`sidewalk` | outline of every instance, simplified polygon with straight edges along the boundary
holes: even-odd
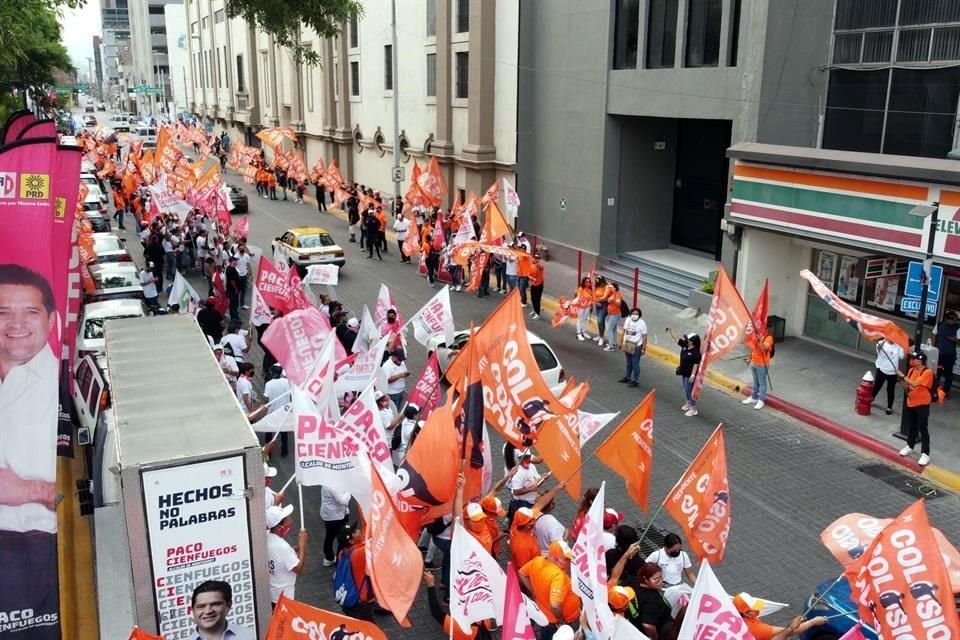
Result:
[[[807,424],[887,459],[946,487],[960,491],[960,398],[953,398],[931,408],[929,425],[932,463],[925,469],[916,463],[920,446],[912,457],[899,457],[898,450],[906,443],[892,434],[899,431],[903,394],[897,390],[893,416],[885,416],[883,404],[886,391],[882,391],[869,416],[859,416],[854,409],[856,388],[866,371],[874,371],[873,360],[852,355],[807,339],[789,337],[777,346],[776,355],[769,369],[770,381],[765,411],[782,411]],[[693,317],[682,309],[651,299],[637,298],[649,331],[647,353],[674,368],[678,363],[679,349],[664,329],[670,326],[677,334],[692,332],[705,335],[706,314]],[[707,380],[736,394],[747,394],[752,383],[750,370],[744,361],[748,348],[741,346],[712,365],[707,374]],[[574,297],[578,280],[576,268],[554,261],[546,262],[543,308],[552,316],[559,296]],[[624,291],[624,300],[632,307],[632,291]],[[316,200],[308,195],[304,199],[315,207]],[[345,213],[331,208],[330,212],[345,218]],[[590,331],[596,336],[596,327],[591,317]],[[393,232],[388,230],[387,237],[394,238]],[[575,320],[569,320],[571,331]]]

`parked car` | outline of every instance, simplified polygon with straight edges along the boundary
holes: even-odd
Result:
[[[81,182],[87,185],[89,190],[88,197],[89,199],[92,195],[96,195],[101,203],[105,206],[108,204],[108,197],[99,180],[91,174],[81,174]]]
[[[106,111],[106,105],[102,102],[97,105],[97,111]]]
[[[139,270],[133,262],[112,262],[104,264],[96,264],[89,267],[89,273],[94,284],[95,290],[84,295],[84,302],[99,302],[107,300],[124,299],[143,299],[143,290],[139,278]]]
[[[130,130],[129,117],[125,114],[115,114],[109,123],[115,132],[129,132]]]
[[[546,341],[528,330],[527,339],[544,380],[556,396],[564,389],[566,377],[565,373],[555,352]],[[467,343],[469,339],[469,330],[461,330],[454,333],[454,348],[448,347],[442,334],[431,337],[426,344],[428,356],[436,351],[439,368],[443,374],[456,355]]]
[[[74,370],[75,383],[72,390],[72,398],[75,411],[78,418],[78,426],[77,441],[79,445],[84,446],[92,443],[101,417],[110,404],[109,383],[109,371],[106,365],[105,356],[84,355],[75,365]]]
[[[132,262],[132,258],[126,249],[124,240],[110,233],[94,233],[92,235],[94,242],[94,251],[97,256],[94,264],[101,264],[115,262]]]
[[[95,108],[93,104],[88,102],[85,106],[85,110],[84,108],[85,113],[93,113],[95,112]]]
[[[96,213],[106,218],[107,217],[106,202],[101,199],[101,192],[98,186],[96,190],[91,189],[87,194],[83,206],[83,211],[89,214]]]
[[[75,361],[87,355],[102,355],[104,351],[104,339],[105,323],[111,319],[141,317],[145,317],[145,311],[140,300],[122,299],[87,304],[83,306],[75,349]]]
[[[95,233],[104,233],[108,234],[112,232],[112,228],[110,220],[106,215],[102,214],[98,209],[94,211],[86,211],[84,212],[91,225],[92,231]]]
[[[155,127],[139,125],[134,130],[134,134],[143,141],[143,149],[156,149],[156,142],[157,132]]]
[[[231,213],[248,213],[248,196],[236,186],[228,185],[230,200],[233,206]]]
[[[83,120],[84,127],[96,127],[98,123],[97,118],[91,115],[86,115]]]
[[[345,264],[345,255],[343,249],[337,244],[326,230],[318,227],[296,227],[288,230],[282,235],[274,240],[272,244],[275,253],[285,256],[291,264],[297,266],[302,275],[306,273],[306,268],[311,265],[326,264],[335,264],[342,268]]]

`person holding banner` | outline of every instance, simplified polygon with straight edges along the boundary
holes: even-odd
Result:
[[[533,596],[534,600],[546,617],[549,624],[541,629],[540,640],[552,640],[559,626],[564,623],[575,624],[580,618],[581,600],[573,591],[569,571],[573,552],[564,541],[556,541],[550,545],[547,554],[536,557],[518,570],[518,578],[525,591]]]
[[[269,563],[271,602],[274,608],[281,594],[294,600],[296,579],[304,570],[308,534],[305,529],[301,529],[298,535],[298,542],[296,550],[282,538],[292,530],[291,517],[294,508],[292,504],[284,507],[273,506],[266,509],[267,543],[267,552]]]
[[[746,361],[751,370],[753,383],[751,396],[741,400],[742,404],[755,404],[754,409],[759,410],[765,406],[769,365],[774,342],[773,336],[768,333],[762,333],[753,340],[748,342],[750,351]],[[757,327],[758,334],[763,328]]]
[[[575,300],[579,308],[577,320],[577,339],[581,341],[592,340],[592,337],[588,335],[586,328],[588,319],[594,299],[593,287],[591,282],[589,276],[584,276],[581,281],[576,293]]]

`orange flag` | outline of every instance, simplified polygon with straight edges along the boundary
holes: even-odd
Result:
[[[664,508],[682,528],[693,550],[702,563],[705,558],[715,565],[723,559],[726,542],[729,533],[731,507],[722,423],[716,429],[699,453],[664,501]]]
[[[555,477],[560,480],[567,479],[566,491],[575,501],[579,500],[581,492],[581,455],[578,436],[573,427],[577,416],[568,414],[564,417],[548,421],[540,431],[537,440],[538,450]]]
[[[625,480],[628,495],[647,513],[648,509],[647,499],[652,463],[655,391],[650,391],[641,403],[637,406],[596,450],[596,456]]]
[[[432,156],[426,171],[422,172],[417,177],[416,182],[420,190],[431,202],[435,206],[439,206],[442,200],[442,196],[446,194],[448,190],[445,180],[439,166],[436,156]]]
[[[735,285],[721,265],[719,272],[710,309],[705,339],[703,343],[703,360],[697,371],[692,392],[694,398],[698,397],[708,368],[710,363],[718,359],[730,351],[744,340],[747,329],[751,321],[751,315]]]
[[[405,530],[388,491],[381,477],[376,464],[371,464],[373,471],[371,475],[371,502],[370,513],[365,515],[367,523],[365,549],[368,575],[378,602],[393,613],[397,621],[403,625],[418,591],[423,570],[423,559],[417,546]]]
[[[745,341],[750,345],[755,339],[757,333],[764,337],[767,333],[767,319],[769,304],[768,300],[769,296],[768,290],[769,286],[769,281],[765,278],[765,283],[752,311],[752,318],[746,329],[746,334]]]
[[[493,243],[508,234],[511,230],[502,213],[495,202],[491,201],[486,211],[486,220],[482,232],[480,242]]]
[[[162,636],[153,635],[145,632],[137,627],[134,627],[132,630],[128,640],[163,640]]]
[[[881,638],[957,638],[960,634],[960,624],[948,574],[925,510],[924,499],[919,499],[877,535],[860,558],[848,567],[845,572],[851,587],[851,600],[857,605],[861,619],[875,628]]]
[[[346,639],[361,638],[368,640],[387,640],[386,635],[375,624],[310,606],[281,595],[272,614],[264,640],[300,640],[317,637],[324,638],[332,637],[338,631],[344,632],[341,637]],[[143,636],[149,638],[154,636]]]

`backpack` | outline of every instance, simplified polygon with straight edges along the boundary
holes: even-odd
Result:
[[[940,366],[935,370],[933,370],[933,382],[929,389],[931,396],[931,404],[937,403],[938,404],[942,404],[943,400],[943,394],[941,393],[939,375]]]
[[[620,305],[620,315],[625,318],[630,315],[630,309],[628,305],[627,305],[625,301],[621,300]]]
[[[333,580],[333,589],[336,602],[342,607],[346,609],[354,607],[360,602],[360,592],[357,588],[353,576],[351,558],[356,548],[341,551],[337,560],[336,569]],[[369,589],[369,577],[365,576],[360,587]]]

